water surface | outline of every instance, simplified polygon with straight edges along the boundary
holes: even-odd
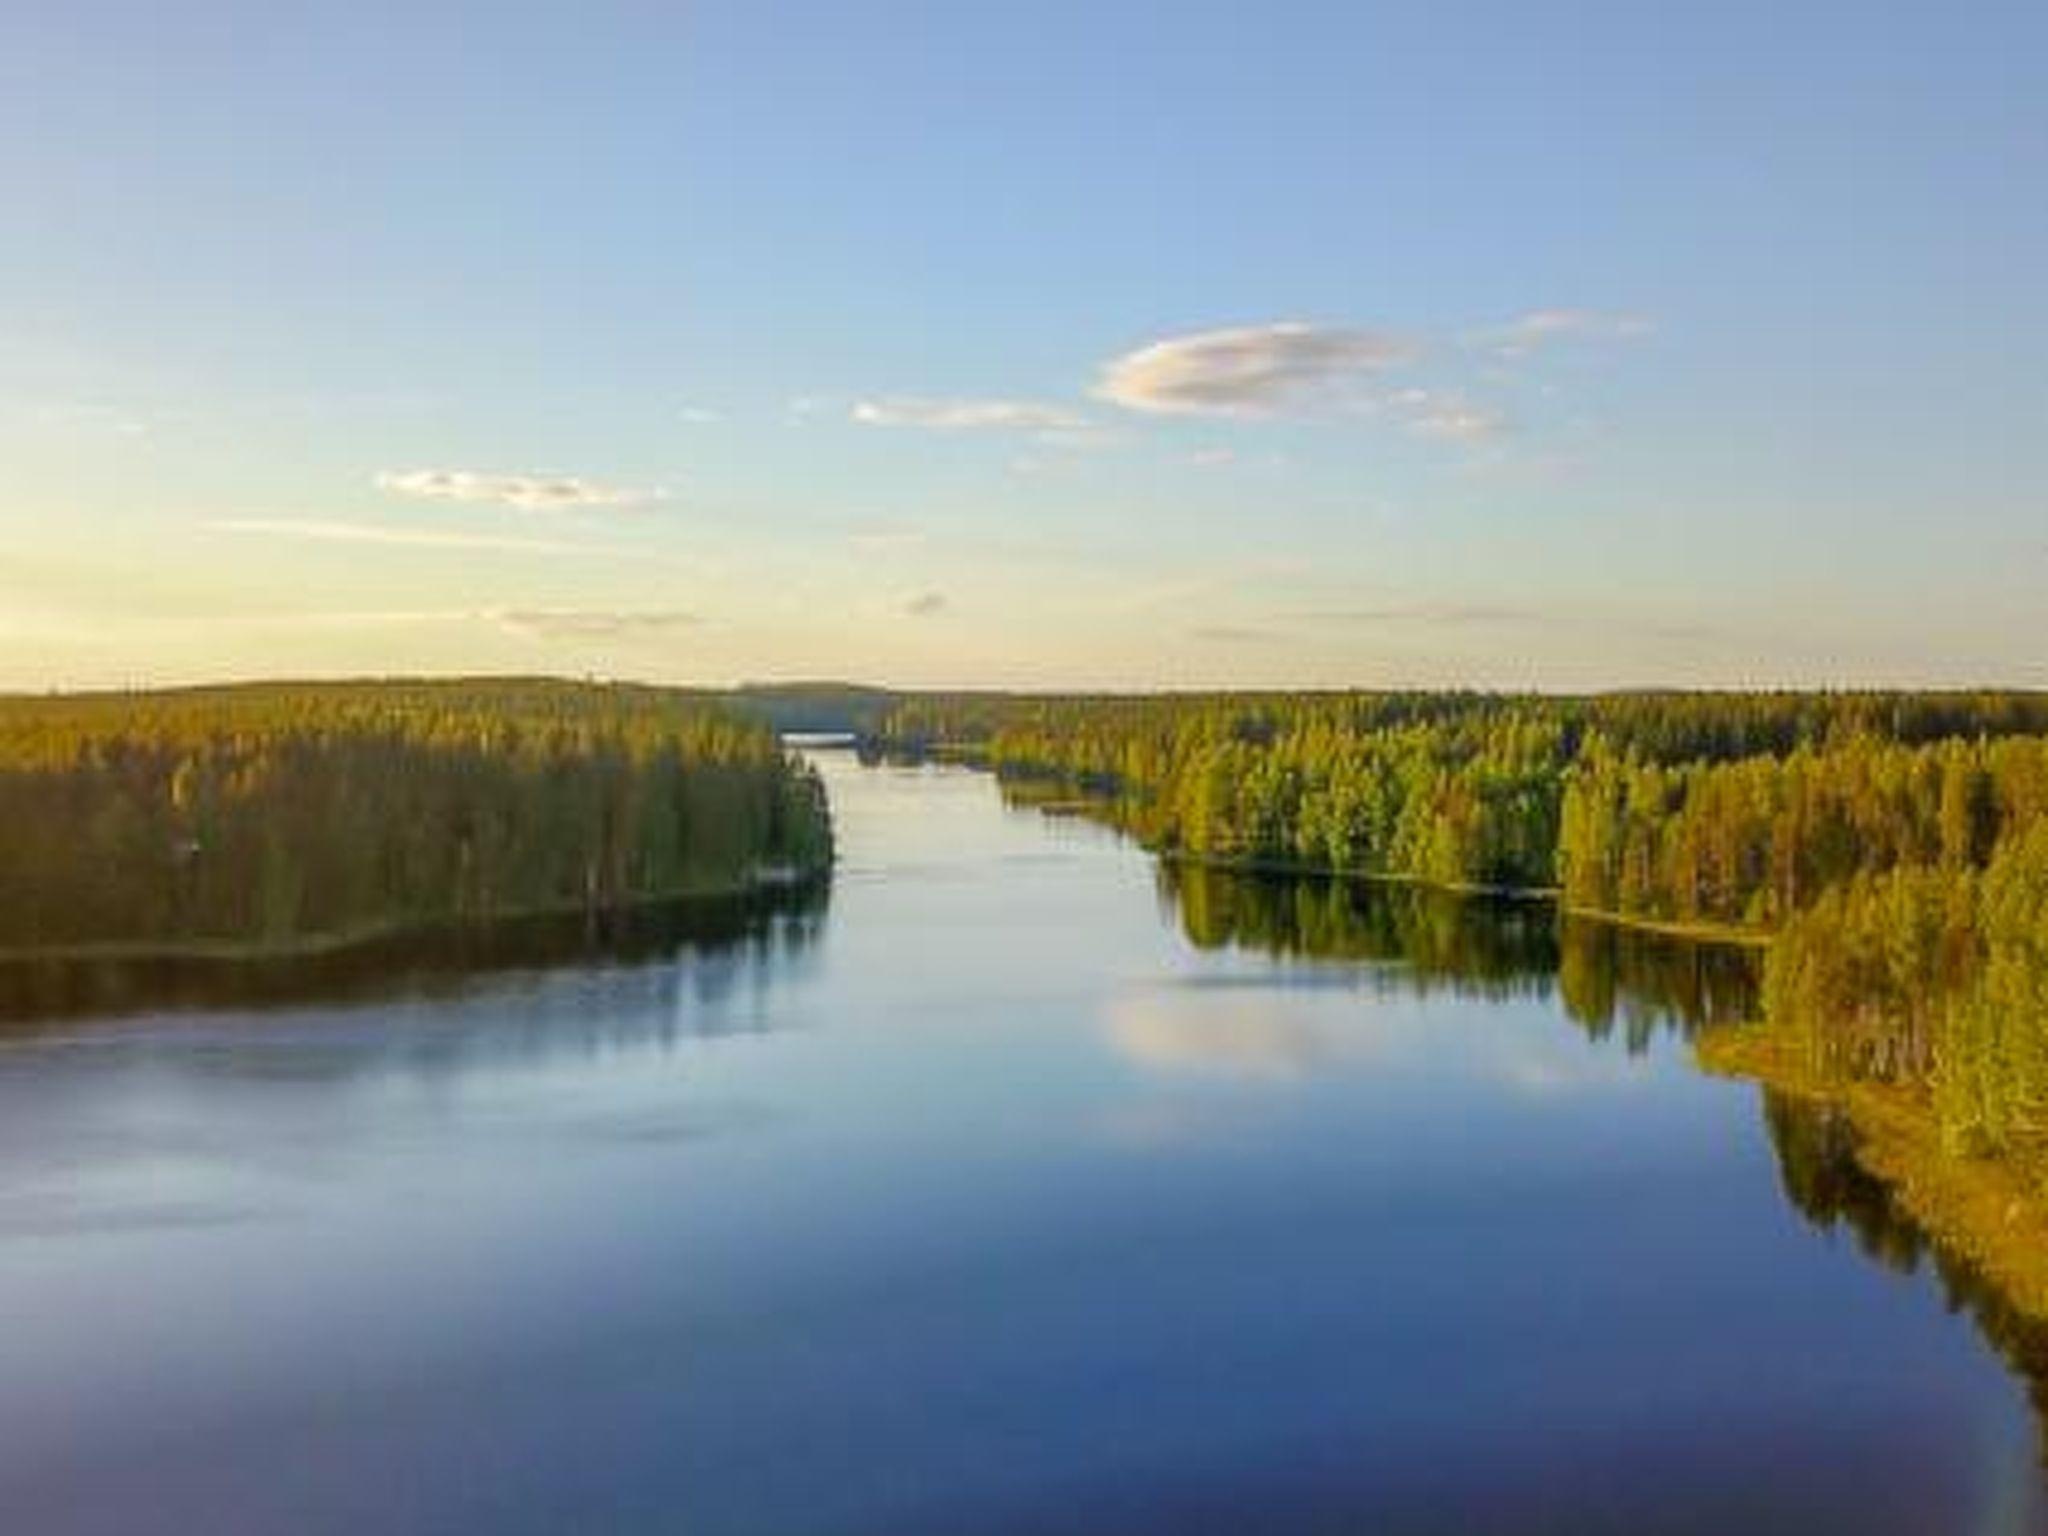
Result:
[[[866,768],[824,753],[844,856],[826,910],[699,912],[629,934],[425,943],[266,977],[0,978],[0,1447],[0,1529],[41,1532],[1295,1532],[2024,1532],[2043,1526],[2039,1441],[2022,1366],[2037,1340],[1920,1263],[1917,1242],[1811,1112],[1696,1073],[1683,1038],[1693,1023],[1747,1007],[1741,956],[1555,924],[1543,907],[1483,907],[1336,885],[1168,875],[1099,827],[1004,808],[991,780],[955,770]]]

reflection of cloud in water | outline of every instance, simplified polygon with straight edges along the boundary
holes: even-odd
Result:
[[[1591,1046],[1583,1037],[1546,1028],[1490,1033],[1469,1050],[1447,1050],[1440,1031],[1451,1026],[1406,1008],[1375,1006],[1389,995],[1375,983],[1383,973],[1376,968],[1360,971],[1308,969],[1202,975],[1165,983],[1131,986],[1110,999],[1105,1016],[1106,1040],[1123,1059],[1155,1076],[1288,1083],[1369,1063],[1375,1071],[1403,1069],[1460,1076],[1530,1100],[1630,1088],[1652,1070],[1646,1058]],[[1178,1125],[1129,1127],[1131,1139],[1160,1141],[1186,1129]]]
[[[258,1221],[276,1213],[256,1204],[198,1198],[181,1199],[103,1198],[82,1197],[70,1190],[30,1190],[0,1198],[0,1232],[10,1241],[40,1238],[67,1239],[97,1235],[121,1236],[153,1231],[204,1230]]]
[[[1280,986],[1216,985],[1214,979],[1181,986],[1159,986],[1125,991],[1112,1000],[1107,1011],[1107,1037],[1114,1048],[1129,1062],[1150,1071],[1281,1082],[1303,1079],[1331,1065],[1378,1054],[1385,1043],[1368,1014],[1348,1005],[1340,1019],[1325,1016],[1327,991]]]
[[[1176,990],[1200,992],[1355,992],[1369,988],[1382,997],[1413,994],[1413,987],[1388,988],[1386,982],[1391,977],[1398,981],[1410,974],[1404,961],[1351,965],[1334,962],[1316,962],[1308,966],[1278,967],[1249,974],[1224,974],[1192,976],[1174,983]]]
[[[568,1140],[587,1143],[627,1145],[657,1145],[691,1143],[737,1134],[752,1133],[772,1126],[778,1118],[776,1112],[765,1104],[735,1100],[690,1100],[626,1110],[607,1109],[566,1119],[551,1127]]]
[[[1507,1087],[1524,1098],[1553,1098],[1596,1090],[1628,1087],[1640,1081],[1646,1072],[1643,1056],[1596,1049],[1561,1050],[1547,1043],[1510,1053],[1500,1064],[1498,1077]]]
[[[1245,1128],[1251,1121],[1240,1109],[1232,1110],[1227,1100],[1214,1095],[1185,1094],[1172,1096],[1151,1096],[1112,1104],[1093,1120],[1091,1129],[1100,1139],[1115,1147],[1134,1152],[1168,1152],[1215,1140]]]

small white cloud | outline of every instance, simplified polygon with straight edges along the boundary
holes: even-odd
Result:
[[[1098,397],[1132,410],[1157,414],[1268,415],[1289,408],[1345,403],[1370,378],[1415,359],[1419,349],[1406,338],[1365,330],[1285,322],[1217,330],[1164,339],[1108,362],[1095,391]]]
[[[552,511],[625,506],[660,499],[660,492],[612,486],[573,476],[558,475],[490,473],[456,470],[381,471],[374,479],[378,488],[390,494],[419,499],[503,505],[523,511]]]
[[[862,425],[882,427],[907,427],[949,431],[964,430],[999,430],[1068,433],[1084,431],[1090,425],[1081,415],[1056,404],[1029,400],[898,396],[857,402],[851,409],[851,419]]]
[[[903,612],[908,616],[921,618],[935,616],[945,611],[950,605],[944,594],[935,590],[930,590],[912,596],[903,603]]]
[[[1520,359],[1551,343],[1568,338],[1623,340],[1647,336],[1655,327],[1647,317],[1629,313],[1567,308],[1548,308],[1528,312],[1503,325],[1474,333],[1467,342],[1506,360]]]
[[[1228,447],[1213,446],[1198,449],[1188,454],[1186,461],[1191,466],[1202,468],[1210,468],[1227,466],[1235,462],[1237,457],[1235,450]]]
[[[718,423],[724,419],[723,413],[710,408],[698,406],[684,406],[678,410],[678,419],[688,425],[704,425]]]
[[[553,540],[335,521],[254,518],[212,520],[203,525],[210,531],[291,539],[313,542],[382,545],[415,548],[567,553],[577,546]]]

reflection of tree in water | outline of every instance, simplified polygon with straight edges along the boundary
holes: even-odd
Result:
[[[819,883],[740,896],[697,898],[597,914],[541,917],[423,929],[323,952],[261,957],[212,958],[204,955],[26,959],[0,963],[0,1023],[17,1036],[63,1020],[188,1010],[261,1010],[321,1004],[353,1004],[452,997],[519,972],[542,973],[575,969],[597,973],[640,974],[670,989],[687,983],[704,1000],[715,1001],[757,968],[784,968],[810,947],[822,927],[830,889]]]
[[[1439,892],[1334,878],[1251,873],[1169,862],[1158,866],[1162,900],[1177,913],[1189,941],[1204,949],[1235,948],[1287,959],[1349,960],[1398,967],[1417,991],[1443,989],[1493,998],[1546,992],[1557,965],[1549,909],[1525,902],[1471,900]]]
[[[1846,1226],[1865,1254],[1899,1273],[1914,1273],[1928,1249],[1925,1236],[1900,1209],[1888,1186],[1865,1170],[1855,1157],[1856,1133],[1848,1113],[1840,1107],[1765,1088],[1762,1092],[1765,1120],[1777,1158],[1782,1186],[1790,1203],[1815,1226],[1826,1231]]]
[[[2021,1313],[1998,1287],[1962,1257],[1932,1240],[1903,1208],[1889,1185],[1867,1171],[1856,1158],[1857,1133],[1848,1113],[1839,1106],[1766,1088],[1762,1092],[1765,1121],[1777,1157],[1782,1185],[1789,1203],[1820,1231],[1850,1230],[1863,1254],[1902,1274],[1913,1274],[1930,1261],[1951,1310],[1966,1313],[2023,1383],[2034,1409],[2042,1464],[2048,1468],[2048,1324]]]
[[[1745,1021],[1755,1016],[1759,980],[1756,952],[1741,947],[1697,941],[1580,917],[1559,917],[1559,988],[1566,1011],[1595,1039],[1606,1039],[1620,1026],[1630,1054],[1640,1053],[1659,1030],[1673,1030],[1687,1038],[1704,1026]]]
[[[1660,1028],[1688,1035],[1701,1025],[1745,1019],[1754,1013],[1756,982],[1754,956],[1743,950],[1559,916],[1547,902],[1464,895],[1433,889],[1343,878],[1263,874],[1168,862],[1157,872],[1162,901],[1197,947],[1242,949],[1284,959],[1344,960],[1384,966],[1389,983],[1425,994],[1437,990],[1492,999],[1558,994],[1568,1014],[1598,1040],[1620,1028],[1630,1052],[1642,1051]]]

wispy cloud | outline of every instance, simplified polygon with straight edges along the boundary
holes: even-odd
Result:
[[[321,610],[295,609],[284,612],[265,610],[209,616],[208,624],[228,624],[263,630],[404,628],[475,624],[492,619],[490,612],[473,608],[440,609],[359,609]]]
[[[706,425],[721,422],[724,418],[723,413],[714,409],[700,406],[689,405],[679,408],[678,419],[688,425]]]
[[[914,595],[905,601],[902,610],[907,616],[920,618],[937,616],[949,607],[949,601],[944,594],[935,590],[929,590]]]
[[[1194,627],[1188,631],[1190,638],[1201,642],[1225,644],[1263,644],[1281,640],[1285,637],[1277,631],[1245,626],[1214,624]]]
[[[896,396],[860,401],[851,408],[851,419],[864,426],[905,427],[947,431],[988,430],[1063,432],[1084,430],[1090,423],[1077,412],[1057,404],[1033,400],[915,396]]]
[[[37,427],[104,432],[130,437],[147,436],[151,430],[151,422],[140,413],[102,404],[83,402],[46,402],[33,407],[27,414],[27,419]]]
[[[1388,395],[1386,405],[1405,429],[1415,435],[1465,443],[1481,442],[1498,435],[1507,425],[1505,414],[1496,408],[1474,401],[1459,391],[1408,387]]]
[[[522,511],[554,511],[626,506],[661,499],[661,491],[613,486],[576,476],[427,469],[404,471],[384,471],[375,476],[376,487],[388,493],[409,498],[507,506]]]
[[[1352,626],[1385,626],[1408,625],[1447,628],[1507,627],[1538,626],[1554,623],[1554,617],[1535,610],[1498,605],[1429,602],[1410,604],[1306,611],[1295,616],[1305,622]]]
[[[379,629],[448,626],[485,626],[526,638],[552,642],[613,641],[656,636],[703,622],[696,613],[678,609],[601,609],[472,607],[443,608],[341,609],[297,609],[220,615],[211,620],[264,629]]]
[[[1100,398],[1131,410],[1159,414],[1262,416],[1288,409],[1347,402],[1368,379],[1417,358],[1420,349],[1406,338],[1375,331],[1291,322],[1216,330],[1163,339],[1109,361],[1094,392]]]
[[[328,543],[380,545],[411,548],[568,553],[577,547],[557,540],[340,521],[250,518],[211,520],[202,525],[210,531]]]
[[[700,624],[700,615],[681,609],[629,610],[556,608],[491,610],[487,616],[507,632],[547,641],[587,641],[653,637]]]
[[[1499,604],[1428,601],[1409,604],[1300,611],[1289,616],[1295,621],[1311,625],[1368,628],[1402,628],[1438,630],[1532,630],[1593,635],[1651,643],[1709,643],[1728,639],[1728,631],[1709,623],[1602,610],[1547,610]]]
[[[1631,339],[1646,336],[1654,330],[1654,322],[1639,314],[1571,308],[1553,308],[1530,311],[1498,327],[1483,329],[1467,336],[1467,344],[1506,360],[1524,357],[1554,342],[1570,338],[1599,339]]]
[[[848,544],[863,551],[885,551],[922,545],[929,539],[926,530],[916,523],[903,520],[876,518],[858,521],[847,529],[845,537]]]

